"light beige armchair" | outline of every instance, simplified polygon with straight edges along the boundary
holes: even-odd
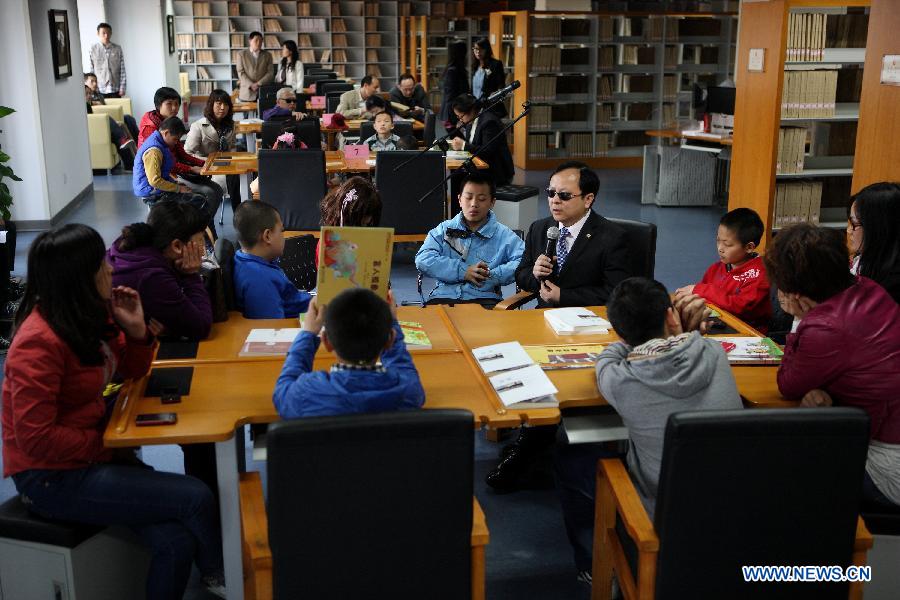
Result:
[[[97,114],[87,114],[91,163],[92,169],[98,169],[109,170],[115,167],[120,160],[115,146],[111,141],[109,115],[102,113]]]
[[[93,114],[100,114],[107,115],[120,124],[124,124],[124,109],[122,105],[108,104],[91,106]]]
[[[124,97],[120,98],[106,98],[105,101],[106,105],[121,106],[123,109],[125,115],[129,115],[133,116],[133,111],[132,102],[129,97]]]

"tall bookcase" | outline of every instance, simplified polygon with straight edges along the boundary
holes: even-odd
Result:
[[[759,213],[765,224],[763,247],[780,228],[804,220],[839,229],[846,228],[847,204],[853,183],[861,100],[868,91],[863,85],[870,0],[775,0],[765,3],[752,3],[743,5],[740,26],[741,52],[738,62],[738,78],[729,200],[729,209],[748,206]],[[763,64],[750,69],[750,52],[763,53]]]
[[[514,162],[518,168],[547,169],[566,159],[578,158],[597,168],[639,167],[644,145],[651,143],[645,131],[675,126],[679,120],[691,117],[692,84],[713,85],[731,77],[735,57],[736,19],[735,13],[651,13],[645,12],[561,13],[514,11],[491,13],[490,39],[495,53],[506,64],[511,62],[513,78],[523,83],[511,102],[510,113],[518,113],[526,98],[532,103],[531,112],[514,132]]]
[[[280,45],[289,38],[297,42],[303,63],[319,63],[332,68],[343,76],[358,80],[370,72],[393,81],[399,75],[398,20],[400,2],[367,0],[302,0],[298,1],[252,0],[174,0],[176,43],[181,71],[188,74],[194,96],[204,97],[215,87],[229,90],[237,86],[237,74],[234,66],[237,52],[247,46],[249,33],[256,30],[264,34],[264,50],[270,51],[276,64],[280,61]]]

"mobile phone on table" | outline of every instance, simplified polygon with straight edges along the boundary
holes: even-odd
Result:
[[[135,423],[139,426],[171,425],[177,423],[177,414],[172,412],[166,413],[146,413],[137,415]]]

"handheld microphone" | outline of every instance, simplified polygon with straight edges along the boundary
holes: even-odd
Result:
[[[513,92],[514,90],[520,88],[521,84],[519,80],[515,80],[510,84],[502,88],[497,90],[488,96],[484,101],[485,104],[489,104],[498,99],[506,96]]]
[[[552,226],[547,229],[546,234],[547,239],[544,254],[552,259],[555,255],[556,249],[556,243],[560,236],[560,231],[558,227]],[[542,281],[550,276],[539,278]]]

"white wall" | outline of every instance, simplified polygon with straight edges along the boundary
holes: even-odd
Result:
[[[86,112],[85,108],[82,76],[77,67],[81,53],[76,0],[30,0],[28,4],[30,15],[34,68],[44,150],[45,174],[49,199],[50,218],[56,215],[93,182],[90,159]],[[73,65],[73,76],[58,80],[54,79],[48,14],[49,9],[59,9],[68,11],[70,48]]]
[[[178,89],[178,73],[177,54],[169,55],[166,27],[167,6],[172,2],[165,0],[117,0],[105,3],[107,21],[113,28],[112,41],[122,46],[125,58],[127,78],[127,94],[132,100],[134,113],[138,120],[144,112],[154,109],[153,96],[158,87],[169,86]]]
[[[89,51],[92,44],[98,42],[96,28],[99,23],[106,22],[105,5],[104,0],[77,0],[77,4],[79,19],[79,34],[82,49],[81,54],[82,69],[84,73],[92,71],[89,55]]]

